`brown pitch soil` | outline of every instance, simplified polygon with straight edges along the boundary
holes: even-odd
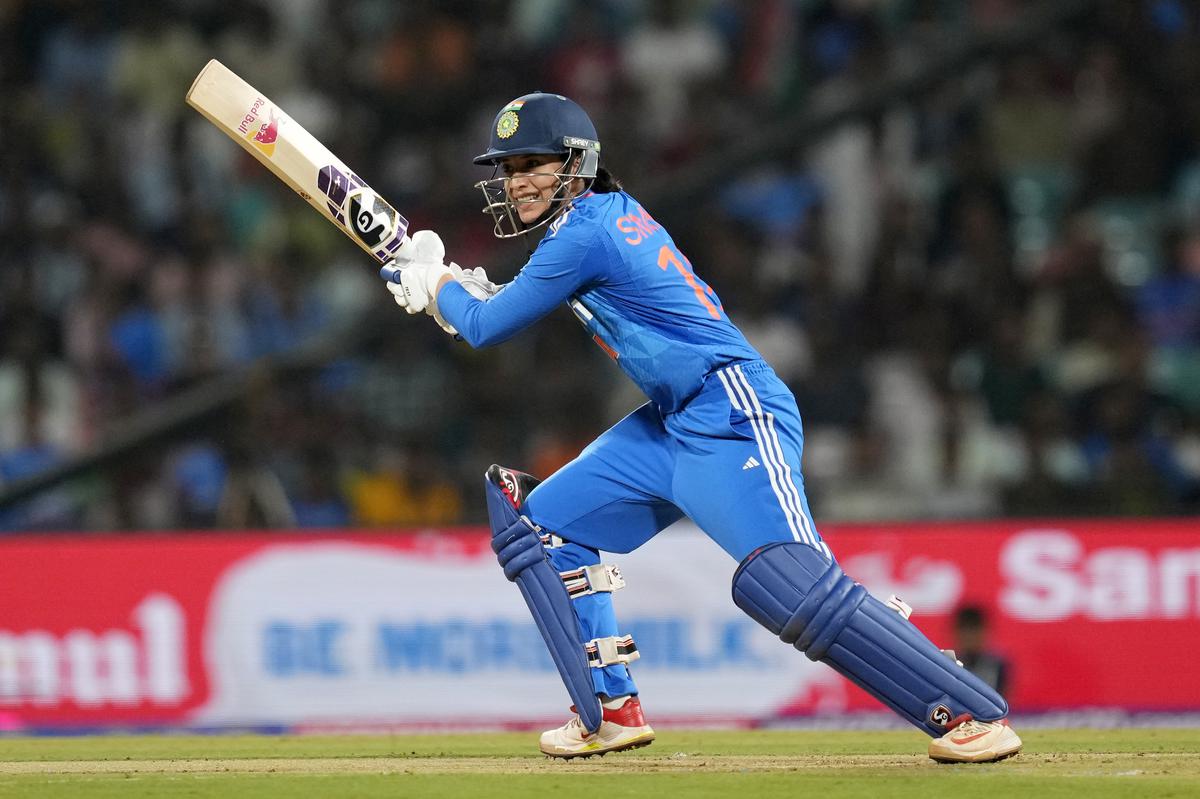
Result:
[[[322,774],[533,774],[602,773],[788,772],[818,770],[919,768],[938,769],[956,768],[977,769],[990,766],[939,766],[922,755],[850,755],[728,756],[675,754],[659,757],[623,757],[619,754],[567,761],[528,757],[408,757],[252,758],[24,761],[0,762],[0,774],[14,775],[93,774],[196,774],[245,773]],[[1021,771],[1051,768],[1079,773],[1093,767],[1099,772],[1110,771],[1115,757],[1105,753],[1024,754],[990,767]],[[1195,755],[1176,753],[1159,753],[1139,755],[1137,765],[1143,773],[1173,771]]]

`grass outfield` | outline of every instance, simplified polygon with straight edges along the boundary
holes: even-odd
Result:
[[[1117,730],[1031,730],[1024,733],[1025,751],[1015,758],[992,765],[937,765],[924,756],[925,737],[911,732],[661,731],[653,747],[569,762],[547,760],[537,752],[535,733],[366,736],[107,736],[64,738],[0,738],[0,796],[63,797],[375,797],[520,797],[578,794],[611,797],[791,797],[802,796],[921,797],[959,795],[1127,797],[1200,795],[1200,729],[1125,729]],[[600,773],[619,777],[594,781]]]

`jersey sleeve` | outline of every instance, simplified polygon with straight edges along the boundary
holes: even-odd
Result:
[[[440,313],[475,349],[504,342],[543,317],[577,291],[602,279],[604,261],[597,231],[592,225],[580,225],[564,225],[552,236],[545,238],[515,279],[486,301],[476,299],[456,283],[447,284],[439,293],[437,300]]]

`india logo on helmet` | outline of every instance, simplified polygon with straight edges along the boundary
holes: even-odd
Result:
[[[498,118],[496,131],[498,136],[502,139],[506,139],[514,135],[519,125],[519,118],[515,110],[507,110]]]

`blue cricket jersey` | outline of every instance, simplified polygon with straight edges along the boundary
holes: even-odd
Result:
[[[587,193],[575,199],[571,207],[552,223],[549,230],[517,277],[486,302],[475,299],[456,283],[443,287],[437,299],[442,316],[475,348],[503,342],[550,312],[565,300],[598,343],[663,412],[675,412],[702,387],[705,376],[721,365],[761,358],[728,318],[716,293],[696,275],[667,232],[630,196],[623,192]]]

